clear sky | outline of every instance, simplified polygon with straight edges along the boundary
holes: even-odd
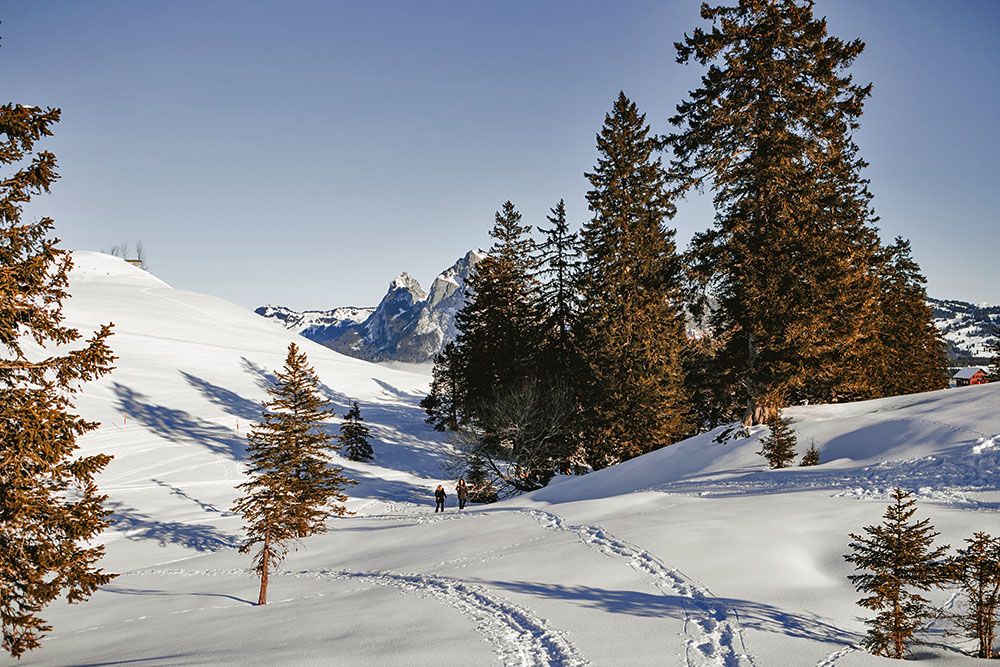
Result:
[[[91,250],[143,240],[154,273],[176,287],[207,292],[253,307],[267,302],[305,308],[375,304],[394,275],[407,270],[424,284],[468,249],[487,245],[493,211],[509,197],[535,225],[561,196],[577,223],[585,216],[583,172],[595,162],[594,136],[620,88],[638,102],[657,132],[700,74],[696,67],[675,64],[672,43],[699,23],[697,2],[585,1],[421,2],[70,1],[4,0],[0,5],[0,100],[62,107],[63,119],[47,147],[58,155],[63,178],[32,212],[51,214],[67,247]],[[816,11],[829,17],[832,33],[868,42],[854,74],[876,86],[859,135],[885,237],[907,235],[928,277],[931,295],[1000,303],[1000,166],[1000,1],[819,0]],[[711,209],[704,200],[683,204],[675,222],[681,243],[711,223]]]

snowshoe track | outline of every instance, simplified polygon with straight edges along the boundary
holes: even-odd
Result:
[[[271,576],[359,581],[364,583],[393,587],[403,591],[435,599],[451,606],[475,621],[477,632],[492,645],[504,667],[581,667],[589,664],[562,633],[549,627],[545,621],[530,611],[490,592],[484,588],[457,580],[430,574],[408,574],[383,571],[361,572],[342,570],[305,570],[296,572],[276,572]],[[247,576],[247,570],[230,569],[208,570],[151,569],[132,571],[127,574],[148,574],[194,576]]]
[[[651,578],[653,584],[661,594],[686,598],[690,601],[684,605],[686,645],[685,664],[689,667],[756,667],[753,658],[746,650],[738,620],[730,617],[724,606],[716,602],[708,590],[696,585],[677,570],[667,566],[649,552],[616,537],[599,526],[585,525],[570,525],[562,517],[550,512],[534,509],[514,510],[533,517],[546,529],[575,533],[585,545],[615,559],[625,561],[629,567]]]

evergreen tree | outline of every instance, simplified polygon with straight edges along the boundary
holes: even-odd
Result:
[[[586,194],[592,216],[581,233],[581,247],[584,257],[579,279],[581,306],[576,335],[586,369],[578,390],[582,400],[581,424],[589,464],[596,469],[672,444],[692,431],[691,410],[684,386],[684,353],[687,342],[682,306],[681,265],[674,242],[674,231],[664,225],[675,209],[664,191],[666,177],[659,160],[652,157],[657,145],[636,105],[621,92],[597,137],[598,165],[587,175],[592,189]]]
[[[326,431],[326,424],[333,415],[319,391],[319,380],[304,353],[291,342],[283,370],[276,372],[276,383],[267,390],[271,398],[264,406],[261,422],[253,426],[248,436],[248,481],[236,486],[244,494],[234,502],[234,510],[242,514],[246,524],[247,538],[239,550],[246,554],[259,545],[254,555],[254,569],[260,578],[259,605],[267,604],[268,573],[279,565],[285,556],[291,541],[325,531],[327,518],[332,515],[343,516],[346,512],[346,485],[356,483],[344,477],[342,469],[330,464],[333,441]]]
[[[432,373],[432,381],[429,394],[422,399],[420,405],[428,415],[425,421],[439,431],[456,431],[464,422],[467,416],[464,406],[468,404],[464,387],[465,374],[462,365],[463,358],[462,351],[454,341],[450,341],[435,358]]]
[[[927,302],[926,281],[912,257],[910,243],[898,237],[893,243],[883,248],[880,254],[880,317],[882,324],[879,333],[882,353],[872,360],[872,373],[881,375],[880,395],[907,394],[946,388],[948,380],[948,363],[946,347],[933,320],[933,311]]]
[[[61,307],[66,298],[71,258],[51,235],[54,221],[46,216],[33,223],[21,222],[22,209],[36,194],[47,193],[57,177],[55,155],[34,149],[37,142],[53,134],[51,128],[59,120],[60,110],[10,104],[0,106],[0,166],[11,170],[0,174],[0,418],[0,620],[3,649],[18,658],[36,647],[51,628],[39,615],[48,604],[64,594],[70,603],[80,602],[114,577],[97,567],[105,548],[92,542],[110,523],[94,478],[112,458],[103,454],[77,455],[77,438],[99,426],[73,413],[73,397],[84,383],[111,372],[114,357],[108,346],[112,326],[104,325],[81,346],[65,349],[81,339],[79,331],[65,325]]]
[[[952,562],[952,575],[966,599],[967,613],[956,618],[959,625],[977,644],[977,658],[994,658],[993,649],[996,638],[996,629],[1000,604],[1000,539],[983,532],[976,532],[972,538],[966,539],[967,547],[959,550]]]
[[[761,450],[759,454],[766,458],[771,468],[776,469],[789,467],[795,460],[797,440],[794,431],[791,427],[791,421],[778,412],[771,417],[768,422],[770,433],[761,440]]]
[[[340,426],[340,443],[350,460],[359,462],[370,461],[374,458],[374,452],[368,440],[370,436],[370,430],[365,424],[357,401],[353,401],[349,410]]]
[[[815,441],[812,441],[809,448],[803,456],[801,460],[800,466],[807,467],[819,465],[821,461],[820,457],[820,453],[816,446]]]
[[[873,654],[904,660],[912,636],[930,618],[930,604],[919,592],[943,584],[947,571],[941,560],[949,547],[932,547],[936,535],[928,519],[911,521],[916,511],[915,501],[908,492],[896,487],[891,496],[893,503],[886,510],[882,525],[864,527],[866,535],[850,534],[853,553],[844,556],[861,573],[849,576],[858,591],[866,595],[857,604],[879,613],[867,622],[869,630],[865,645]]]
[[[535,262],[539,286],[540,305],[545,317],[542,325],[544,351],[550,372],[565,381],[570,377],[574,363],[574,350],[572,336],[577,308],[575,289],[580,264],[577,234],[569,231],[564,201],[560,200],[547,217],[551,226],[538,228],[545,238],[538,246]]]
[[[1000,382],[1000,326],[994,325],[996,338],[992,347],[993,356],[991,362],[991,366],[989,370],[989,382]]]
[[[495,223],[489,234],[495,240],[487,255],[475,267],[468,280],[469,292],[465,306],[456,316],[456,326],[460,332],[455,341],[454,360],[462,374],[462,404],[459,411],[467,418],[474,418],[480,406],[488,404],[496,393],[521,382],[533,373],[539,347],[541,314],[538,298],[538,285],[533,275],[531,258],[536,250],[529,233],[531,228],[521,224],[521,215],[508,200],[495,215]]]
[[[701,15],[712,27],[697,29],[677,45],[678,60],[708,67],[699,87],[680,105],[671,121],[678,129],[663,142],[673,151],[672,174],[676,195],[707,184],[714,190],[715,228],[697,236],[692,244],[693,273],[717,299],[709,321],[712,337],[719,342],[714,376],[722,384],[739,388],[740,395],[728,412],[750,424],[764,423],[783,405],[800,401],[833,401],[870,397],[876,392],[865,369],[877,352],[875,256],[879,246],[863,162],[852,136],[872,87],[856,84],[846,71],[864,48],[860,41],[845,42],[827,34],[825,20],[813,17],[813,3],[800,0],[742,0],[735,6],[702,6]]]

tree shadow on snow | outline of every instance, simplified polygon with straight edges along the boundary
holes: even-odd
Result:
[[[644,617],[668,617],[683,621],[688,613],[698,620],[699,609],[707,616],[714,610],[722,609],[722,616],[735,615],[741,628],[785,635],[791,637],[842,646],[860,641],[860,635],[842,629],[817,617],[795,614],[770,605],[744,600],[728,598],[707,598],[699,600],[684,596],[656,594],[627,590],[612,590],[580,585],[573,586],[521,581],[491,581],[472,579],[471,582],[533,596],[556,599],[612,613]],[[715,619],[720,620],[720,613],[716,612]]]
[[[213,453],[226,456],[239,461],[246,460],[246,446],[243,438],[233,430],[216,423],[202,419],[184,411],[148,402],[147,396],[130,388],[113,382],[113,390],[118,400],[119,408],[127,417],[141,424],[159,436],[172,442],[192,442],[203,445]]]
[[[178,487],[152,477],[151,481],[160,486],[168,490],[174,496],[187,500],[199,506],[203,511],[220,514],[224,516],[236,516],[236,513],[222,509],[215,505],[201,500],[191,495]]]
[[[129,665],[135,665],[152,662],[159,664],[182,665],[197,665],[204,664],[204,655],[197,656],[188,654],[171,654],[165,655],[139,658],[105,661],[82,663],[73,663],[78,667],[109,667]]]
[[[232,415],[248,421],[260,419],[262,409],[261,404],[246,398],[230,390],[207,381],[199,377],[180,370],[188,384],[195,388],[212,403]]]
[[[103,586],[100,590],[109,593],[124,595],[143,596],[194,597],[210,597],[226,599],[252,606],[257,606],[254,602],[232,595],[220,593],[198,592],[170,592],[160,589],[137,588],[118,586]]]
[[[146,540],[156,541],[160,546],[174,544],[202,552],[213,552],[238,546],[240,540],[207,524],[184,523],[177,521],[165,521],[157,520],[142,512],[119,501],[109,500],[105,504],[112,512],[112,525],[128,539],[133,541]]]

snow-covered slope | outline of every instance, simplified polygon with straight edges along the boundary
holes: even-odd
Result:
[[[429,362],[456,335],[455,318],[465,303],[467,280],[473,268],[484,255],[478,251],[470,251],[434,279],[428,292],[424,291],[416,279],[404,272],[391,281],[386,294],[375,308],[338,308],[327,311],[308,311],[298,312],[279,306],[263,306],[254,311],[259,315],[279,320],[288,328],[314,341],[351,356],[373,361],[395,361],[413,363]]]
[[[222,300],[169,288],[147,274],[104,256],[80,253],[67,311],[80,326],[114,319],[119,370],[87,391],[79,407],[106,422],[83,446],[117,455],[101,482],[120,521],[108,538],[108,565],[124,573],[83,605],[51,607],[46,613],[55,626],[53,636],[23,664],[609,665],[838,666],[888,664],[855,649],[864,627],[845,561],[849,532],[881,519],[887,488],[898,484],[918,491],[921,511],[953,546],[977,529],[1000,534],[1000,384],[851,404],[789,409],[803,451],[814,439],[825,462],[816,468],[768,471],[758,455],[760,432],[720,445],[709,433],[587,477],[564,479],[523,498],[458,513],[450,497],[447,513],[435,516],[428,501],[443,450],[414,406],[427,378],[346,358],[318,345],[302,342],[336,404],[355,396],[375,428],[376,465],[350,467],[362,484],[350,490],[355,517],[330,521],[330,533],[306,539],[272,580],[269,605],[255,608],[256,582],[246,571],[250,559],[234,550],[240,522],[227,512],[240,472],[243,433],[263,394],[262,385],[295,334]],[[947,622],[939,618],[922,635],[932,643],[916,650],[932,664],[978,664],[957,650],[969,646],[943,632]],[[953,603],[946,592],[934,592],[934,602],[946,611]]]
[[[977,304],[956,300],[944,300],[929,298],[928,302],[934,310],[934,321],[948,345],[951,363],[963,366],[987,363],[993,356],[992,347],[1000,330],[1000,306],[988,304]]]

